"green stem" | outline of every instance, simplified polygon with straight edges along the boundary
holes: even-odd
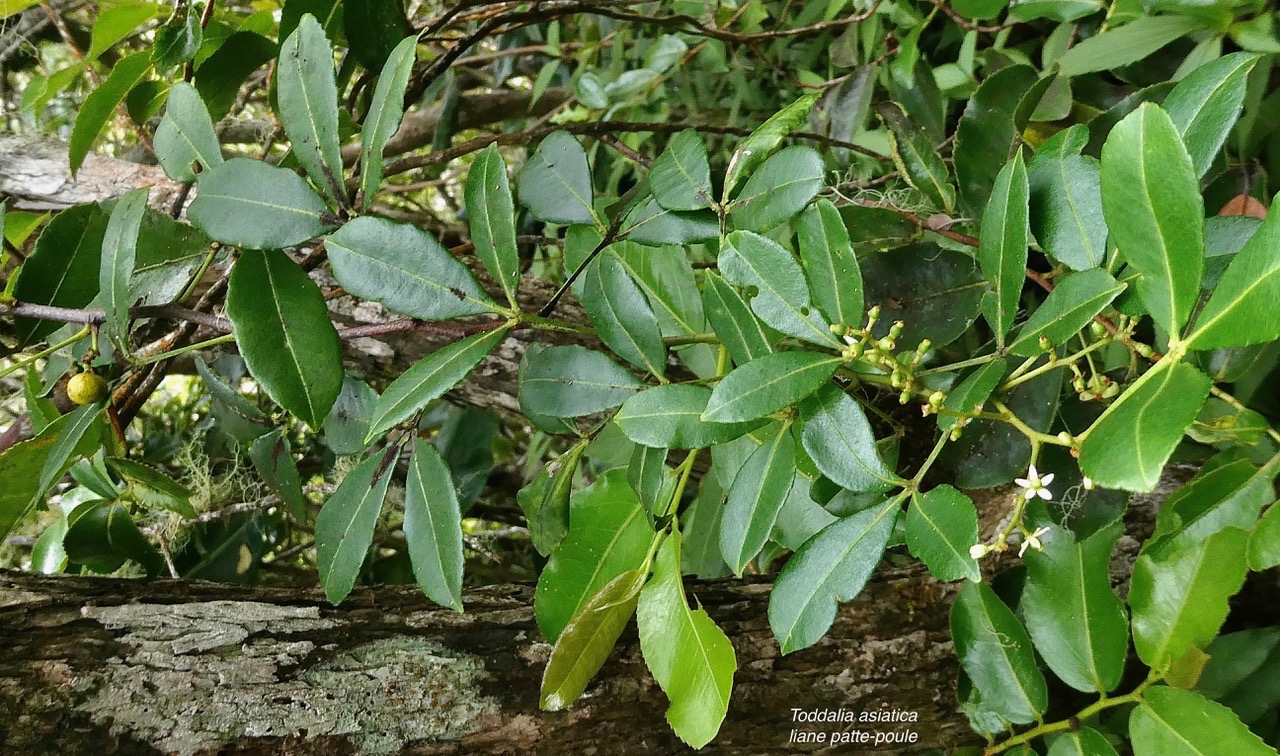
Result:
[[[998,358],[998,355],[993,353],[968,359],[942,366],[922,370],[915,373],[917,378],[939,373],[949,372],[975,366],[986,364]]]
[[[1081,710],[1073,718],[1040,725],[1032,729],[987,748],[984,752],[984,756],[994,756],[1015,747],[1029,742],[1035,738],[1072,728],[1073,722],[1082,722],[1107,709],[1126,704],[1139,703],[1146,689],[1158,679],[1154,673],[1130,693],[1112,698],[1103,695],[1099,700]]]
[[[216,345],[232,342],[236,339],[233,334],[227,334],[211,339],[171,350],[140,358],[133,361],[135,365],[140,366],[150,364],[172,358],[188,352],[198,351]]]
[[[22,369],[55,352],[81,340],[90,334],[90,327],[85,327],[74,335],[63,341],[53,345],[27,358],[18,361],[7,367],[0,370],[0,378]]]

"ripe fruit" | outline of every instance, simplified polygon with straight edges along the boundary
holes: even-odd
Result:
[[[106,380],[95,373],[87,372],[82,372],[71,377],[67,386],[68,397],[78,405],[89,405],[100,401],[106,397],[108,392],[108,385]]]

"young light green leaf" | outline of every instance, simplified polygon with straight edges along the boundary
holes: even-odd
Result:
[[[950,212],[955,208],[955,191],[952,185],[950,173],[927,133],[909,120],[901,106],[894,102],[883,102],[876,107],[877,114],[887,128],[894,164],[903,180],[922,193],[941,211]]]
[[[925,494],[914,494],[906,521],[906,541],[911,553],[925,563],[932,575],[939,580],[948,581],[963,579],[981,581],[981,572],[977,563],[969,553],[969,548],[978,542],[978,513],[970,498],[948,484],[934,488]]]
[[[361,216],[349,222],[326,239],[325,245],[335,275],[344,288],[353,295],[381,302],[394,311],[423,320],[440,320],[495,311],[497,307],[465,266],[455,258],[432,236],[412,225],[374,216]]]
[[[1141,16],[1129,23],[1093,36],[1075,45],[1058,59],[1060,74],[1068,77],[1122,67],[1143,59],[1185,35],[1203,28],[1205,22],[1190,15],[1166,15],[1162,16]]]
[[[321,583],[330,602],[337,605],[351,592],[372,543],[374,532],[394,470],[393,465],[383,463],[382,455],[374,455],[363,460],[344,477],[338,488],[323,505],[315,524],[317,562]]]
[[[142,79],[151,68],[152,61],[150,49],[126,56],[113,66],[108,77],[88,94],[76,115],[68,145],[70,168],[73,175],[78,171],[99,135],[114,116],[116,109],[128,94]]]
[[[1280,257],[1274,253],[1280,243],[1280,212],[1270,213],[1232,260],[1196,321],[1194,330],[1187,340],[1189,349],[1206,349],[1262,343],[1280,338],[1280,312],[1274,305],[1280,298]]]
[[[740,365],[772,352],[768,338],[759,321],[751,312],[749,307],[737,292],[717,273],[709,271],[705,276],[702,293],[703,307],[707,319],[734,362]]]
[[[378,399],[373,410],[365,443],[369,443],[391,428],[406,420],[464,380],[478,364],[504,340],[510,329],[502,328],[472,335],[439,349],[416,363],[392,382]]]
[[[281,251],[243,253],[233,267],[226,302],[226,313],[241,354],[251,374],[275,402],[314,428],[319,428],[336,400],[343,380],[341,346],[320,289],[301,268]]]
[[[770,156],[784,138],[805,123],[819,96],[815,91],[803,95],[769,118],[741,143],[730,159],[723,188],[723,198],[726,202],[735,192],[740,181],[754,172],[756,168]]]
[[[1165,463],[1198,413],[1209,392],[1211,380],[1195,368],[1166,358],[1150,369],[1099,417],[1087,432],[1081,447],[1080,469],[1100,486],[1133,491],[1152,491],[1157,484]]]
[[[829,200],[821,199],[804,210],[797,224],[799,253],[807,282],[814,302],[832,324],[860,325],[864,316],[863,285],[862,277],[847,229],[838,209]]]
[[[1197,693],[1162,685],[1147,689],[1138,706],[1133,709],[1129,719],[1129,732],[1135,756],[1210,756],[1227,753],[1237,756],[1274,756],[1275,751],[1244,725],[1232,710]]]
[[[1028,572],[1021,607],[1029,633],[1046,664],[1060,679],[1077,690],[1104,693],[1113,690],[1121,680],[1128,647],[1128,620],[1122,603],[1111,588],[1110,573],[1111,553],[1122,529],[1116,524],[1097,531],[1077,543],[1069,530],[1054,526],[1039,538],[1043,548],[1027,550],[1024,557]]]
[[[297,27],[282,43],[276,74],[279,115],[290,141],[292,151],[316,185],[335,203],[345,204],[345,191],[342,180],[342,163],[338,126],[338,96],[334,71],[333,53],[322,26],[310,13],[303,15]]]
[[[103,326],[106,334],[122,351],[127,351],[129,310],[133,303],[130,293],[130,283],[136,260],[138,236],[149,195],[149,188],[143,187],[129,192],[118,200],[110,216],[103,241],[99,279],[100,299],[107,313]]]
[[[729,206],[729,216],[736,228],[764,232],[788,220],[803,209],[814,197],[823,185],[825,165],[821,156],[812,147],[794,146],[786,148],[771,156],[752,173],[742,190]]]
[[[880,459],[875,437],[861,405],[837,387],[828,385],[820,388],[815,394],[800,405],[803,430],[801,435],[802,445],[822,474],[844,489],[857,492],[881,491],[896,484],[899,479]]]
[[[991,326],[1001,347],[1018,314],[1018,306],[1024,281],[1027,260],[1029,191],[1026,171],[1020,151],[997,175],[988,205],[983,212],[977,257],[984,275],[994,290],[984,297],[982,305],[985,318]]]
[[[985,583],[967,581],[961,589],[952,608],[951,627],[953,642],[962,667],[981,695],[984,706],[998,713],[1010,722],[1022,724],[1033,721],[1045,711],[1048,701],[1046,682],[1036,663],[1030,637],[1015,615]]]
[[[1106,738],[1098,731],[1088,727],[1081,727],[1080,729],[1070,731],[1060,736],[1052,742],[1046,756],[1118,756],[1114,748]]]
[[[1126,288],[1103,269],[1079,271],[1061,279],[1039,307],[1022,327],[1009,349],[1011,354],[1030,358],[1041,353],[1040,338],[1045,337],[1052,346],[1061,346],[1082,329]]]
[[[537,414],[555,417],[575,417],[596,413],[619,405],[642,387],[638,380],[606,355],[577,345],[549,347],[538,352],[533,358],[522,361],[519,379],[519,393],[522,407]]]
[[[691,211],[712,207],[712,185],[706,147],[699,133],[693,129],[686,129],[673,136],[667,146],[654,161],[649,173],[648,182],[659,205],[667,210],[678,211]]]
[[[1204,648],[1217,634],[1228,613],[1228,599],[1240,589],[1246,572],[1245,556],[1248,534],[1236,528],[1226,528],[1201,541],[1176,541],[1167,543],[1140,554],[1135,564],[1129,595],[1135,651],[1145,664],[1157,671],[1165,670],[1191,647]]]
[[[804,543],[784,566],[775,583],[770,596],[769,611],[770,625],[785,654],[811,646],[824,636],[834,621],[838,604],[852,600],[864,587],[879,563],[900,511],[898,503],[885,502],[834,522]]]
[[[703,448],[730,441],[764,424],[766,420],[724,423],[703,421],[702,416],[713,393],[710,389],[697,385],[681,384],[659,386],[647,389],[627,399],[615,416],[615,420],[626,436],[638,444],[653,448],[692,449]]]
[[[1220,57],[1195,69],[1178,83],[1164,100],[1163,107],[1181,135],[1191,157],[1197,176],[1203,177],[1235,124],[1245,97],[1246,79],[1260,58],[1255,54],[1240,52]]]
[[[1007,369],[1006,363],[1002,360],[994,360],[976,369],[947,394],[943,407],[953,413],[971,414],[976,412],[990,397],[1004,376]],[[953,414],[938,413],[938,427],[945,432],[956,426],[960,418]]]
[[[362,130],[360,159],[363,205],[366,212],[371,206],[383,180],[383,152],[388,142],[400,126],[404,108],[404,95],[416,57],[417,36],[404,39],[394,49],[386,61],[379,76]]]
[[[540,708],[545,711],[560,711],[568,707],[582,695],[590,681],[603,665],[628,621],[635,612],[645,573],[639,570],[628,570],[612,580],[591,597],[565,627],[553,648],[543,675],[540,694]]]
[[[514,205],[508,179],[506,165],[495,143],[478,154],[470,169],[465,188],[465,203],[468,213],[472,239],[477,256],[499,283],[510,305],[517,306],[516,294],[519,284],[520,266],[516,244]]]
[[[189,219],[210,237],[225,244],[251,249],[278,249],[299,244],[333,229],[337,224],[322,200],[301,177],[291,171],[259,161],[245,158],[235,158],[200,174],[197,185],[197,195],[188,208]]]
[[[739,287],[753,287],[757,292],[750,302],[751,310],[766,324],[783,333],[807,341],[829,347],[837,344],[828,325],[817,310],[812,307],[803,271],[790,252],[773,240],[750,231],[734,231],[725,238],[718,257],[719,272],[727,280]]]
[[[642,505],[627,481],[625,469],[615,469],[604,474],[590,487],[573,495],[570,507],[570,524],[568,533],[552,554],[539,579],[535,597],[535,612],[539,626],[547,639],[554,641],[589,598],[622,573],[639,568],[645,558],[654,535]]]
[[[670,701],[666,717],[674,732],[691,747],[700,748],[710,742],[718,732],[726,714],[737,664],[733,648],[727,636],[702,609],[691,610],[681,579],[681,535],[674,531],[665,540],[656,557],[653,577],[641,592],[637,609],[637,622],[642,652],[647,666]]]
[[[565,132],[557,131],[545,138],[529,158],[521,172],[518,191],[519,199],[536,218],[548,222],[567,224],[583,224],[600,225],[593,206],[593,191],[590,168],[586,152],[577,140]]]
[[[1103,216],[1100,185],[1100,164],[1096,158],[1079,154],[1088,143],[1089,131],[1087,126],[1080,124],[1064,130],[1047,140],[1036,152],[1028,164],[1030,215],[1030,229],[1047,255],[1075,270],[1082,271],[1101,266],[1106,256],[1107,228]]]
[[[738,472],[729,491],[720,529],[720,549],[726,563],[738,577],[765,545],[790,491],[795,477],[795,447],[789,424],[782,424],[773,438],[769,439],[751,454]]]
[[[1156,105],[1145,103],[1113,128],[1102,151],[1101,186],[1104,213],[1111,236],[1125,260],[1143,276],[1137,284],[1137,292],[1156,323],[1172,338],[1177,338],[1199,296],[1204,267],[1204,207],[1195,170],[1181,138],[1167,114]]]
[[[1273,505],[1263,515],[1251,531],[1248,547],[1248,563],[1250,570],[1261,571],[1280,565],[1280,506]]]
[[[841,362],[840,358],[815,352],[789,351],[766,355],[735,369],[725,376],[715,388],[702,416],[703,421],[723,423],[749,421],[778,411],[812,394],[832,377]]]
[[[462,613],[461,589],[464,563],[460,508],[449,469],[433,445],[419,442],[411,455],[405,493],[403,530],[417,583],[432,601]]]
[[[69,419],[59,433],[41,467],[37,486],[29,506],[38,503],[64,473],[69,463],[82,446],[82,442],[94,443],[96,436],[88,436],[90,430],[103,410],[102,402],[79,407],[69,415]]]
[[[166,109],[154,135],[154,152],[166,174],[175,181],[189,182],[196,180],[195,163],[206,171],[224,163],[218,138],[204,101],[193,86],[185,82],[176,82],[169,91]]]
[[[629,275],[616,255],[606,249],[586,272],[582,300],[590,321],[601,340],[615,353],[634,365],[656,376],[665,375],[667,355],[654,311],[644,293]]]

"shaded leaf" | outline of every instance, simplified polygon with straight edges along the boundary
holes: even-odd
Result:
[[[706,147],[699,133],[693,129],[685,129],[672,137],[667,146],[657,157],[649,171],[648,182],[659,205],[668,210],[679,211],[690,211],[711,207],[713,201],[711,179]]]
[[[951,632],[960,664],[981,695],[984,706],[998,713],[1010,722],[1025,723],[1033,721],[1045,711],[1048,696],[1045,679],[1037,666],[1030,637],[1015,615],[985,583],[966,581],[960,591],[951,611]]]
[[[955,207],[955,191],[952,185],[950,173],[927,133],[908,119],[901,106],[894,102],[883,102],[876,107],[879,117],[887,128],[895,166],[904,180],[927,197],[937,209],[949,212]]]
[[[983,314],[997,336],[998,345],[1003,346],[1005,337],[1011,328],[1018,313],[1018,305],[1023,286],[1028,255],[1028,189],[1027,176],[1020,152],[996,176],[989,203],[983,213],[977,258],[984,274],[994,290],[982,300]]]
[[[765,545],[780,511],[791,489],[795,473],[795,446],[789,425],[783,423],[772,438],[767,440],[749,456],[734,478],[721,520],[720,535],[720,549],[726,563],[738,577]]]
[[[1204,349],[1260,343],[1280,338],[1280,314],[1274,306],[1280,296],[1280,258],[1274,253],[1280,242],[1280,212],[1268,213],[1267,217],[1235,256],[1218,283],[1196,321],[1194,330],[1187,340],[1189,349]]]
[[[344,477],[338,488],[324,504],[315,521],[316,558],[322,586],[330,603],[338,604],[351,592],[372,543],[374,532],[394,470],[393,465],[384,465],[380,454],[364,459]]]
[[[296,245],[334,229],[336,223],[322,200],[301,177],[290,171],[257,160],[234,158],[199,175],[196,197],[188,208],[188,216],[193,223],[212,238],[227,244],[248,249],[277,249]]]
[[[586,152],[575,138],[564,132],[557,131],[545,138],[529,158],[521,172],[518,193],[520,201],[534,216],[543,221],[568,224],[577,223],[599,225],[593,207],[593,192],[590,168]]]
[[[187,82],[176,82],[169,90],[166,109],[154,136],[154,153],[170,179],[186,182],[194,181],[197,177],[192,165],[197,164],[206,171],[223,163],[220,144],[204,102],[197,90]]]
[[[740,365],[772,352],[768,338],[759,322],[743,299],[724,279],[714,272],[708,272],[704,278],[704,286],[702,291],[703,307],[707,320],[734,362]]]

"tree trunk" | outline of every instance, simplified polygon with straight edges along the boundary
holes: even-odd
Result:
[[[192,753],[244,752],[261,753],[686,753],[663,719],[667,701],[645,669],[633,628],[628,630],[585,697],[564,713],[538,711],[539,682],[549,651],[534,622],[532,585],[502,585],[467,592],[463,616],[435,607],[414,588],[390,587],[360,590],[335,609],[316,591],[183,582],[37,576],[0,572],[0,637],[6,638],[0,669],[0,745],[11,754]],[[868,746],[843,753],[904,753],[971,742],[973,738],[954,698],[955,665],[947,619],[955,586],[939,584],[917,569],[885,569],[856,600],[842,607],[829,636],[812,648],[781,657],[767,620],[768,582],[708,582],[689,587],[732,640],[739,662],[728,717],[707,753],[736,754],[819,750],[791,744],[792,732],[853,730],[914,739],[913,745]],[[900,711],[916,720],[865,725],[797,723],[794,710]]]

